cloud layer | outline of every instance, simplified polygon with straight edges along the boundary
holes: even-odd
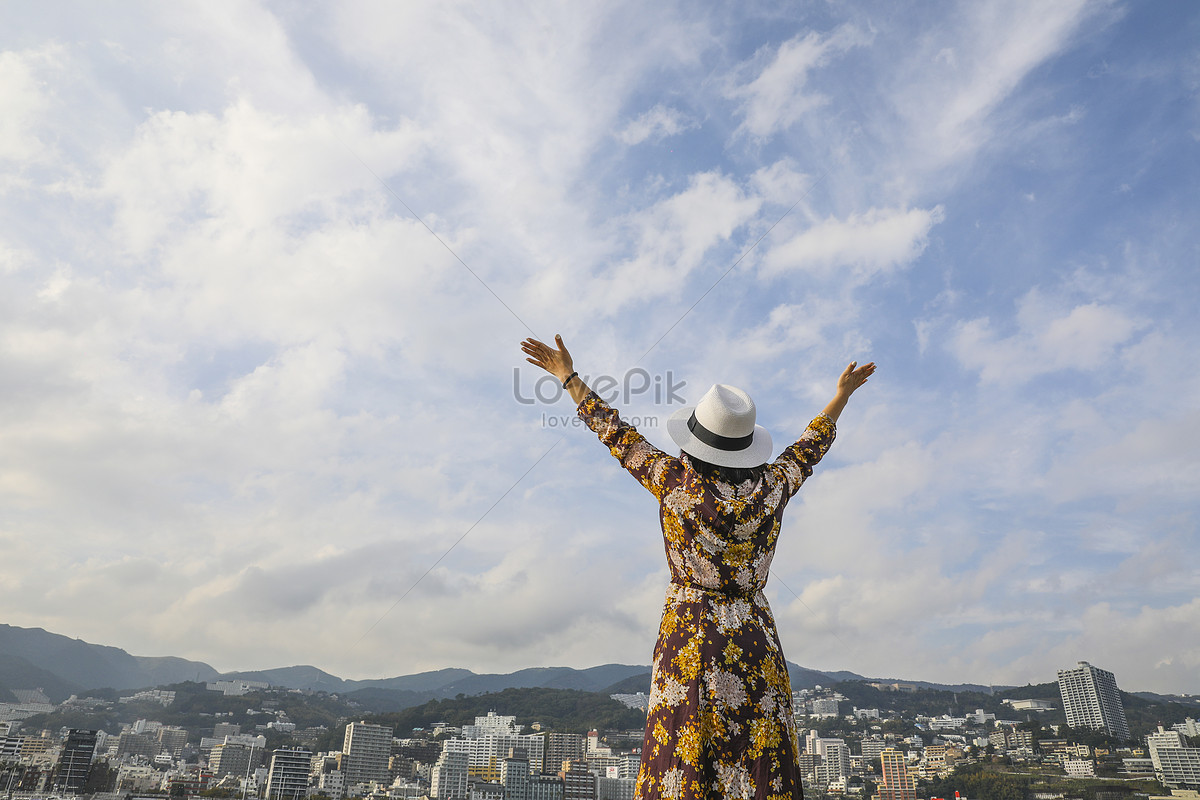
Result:
[[[674,380],[691,400],[718,380],[747,387],[778,443],[800,433],[850,359],[882,365],[846,414],[836,446],[788,514],[769,592],[789,659],[808,666],[931,680],[1027,683],[1083,658],[1108,668],[1128,690],[1195,691],[1200,659],[1180,634],[1198,623],[1197,575],[1182,554],[1196,552],[1200,328],[1195,321],[1195,134],[1200,121],[1187,7],[1024,3],[913,6],[878,16],[836,7],[793,18],[753,4],[733,19],[720,7],[369,5],[308,11],[245,3],[62,13],[20,4],[0,40],[0,601],[7,623],[41,627],[146,654],[187,655],[231,671],[308,662],[353,679],[456,666],[494,672],[541,664],[648,663],[666,577],[653,502],[572,419],[569,402],[523,404],[540,378],[516,348],[522,336],[563,334],[582,372],[650,383],[617,399],[659,446],[674,402],[657,389]]]

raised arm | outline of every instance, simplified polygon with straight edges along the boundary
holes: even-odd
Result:
[[[854,391],[861,387],[875,371],[875,363],[871,362],[860,367],[856,366],[858,362],[851,362],[839,376],[835,396],[827,405],[822,413],[836,423],[847,402]]]
[[[617,412],[591,391],[575,373],[572,360],[560,336],[555,336],[555,349],[533,338],[522,341],[522,348],[529,362],[547,371],[563,382],[577,406],[577,412],[583,421],[609,449],[611,454],[648,490],[661,500],[673,473],[678,472],[679,461],[653,446],[632,426],[622,420]]]
[[[836,422],[853,392],[863,385],[876,369],[873,362],[857,368],[857,362],[851,362],[839,377],[834,397],[827,405],[820,415],[811,422],[806,430],[794,444],[785,449],[771,465],[772,469],[780,470],[787,483],[789,498],[812,474],[815,466],[827,452],[836,434]]]

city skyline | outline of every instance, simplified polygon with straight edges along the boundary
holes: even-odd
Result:
[[[524,362],[518,342],[562,333],[581,375],[610,378],[612,400],[659,447],[672,448],[662,421],[720,381],[746,389],[779,452],[829,400],[837,374],[852,360],[880,365],[843,414],[834,446],[788,508],[766,590],[787,660],[815,669],[932,681],[1024,685],[1086,658],[1140,691],[1200,691],[1200,646],[1179,633],[1200,626],[1200,533],[1200,330],[1195,219],[1200,217],[1200,85],[1195,77],[1200,5],[1071,0],[779,5],[772,2],[629,4],[414,3],[311,7],[276,2],[136,3],[120,7],[6,2],[0,48],[0,621],[153,655],[201,659],[221,672],[311,663],[348,679],[461,667],[481,672],[650,661],[668,577],[653,501],[574,420],[571,402]]]
[[[77,796],[89,791],[211,790],[214,796],[304,797],[318,792],[334,800],[385,793],[397,800],[631,800],[640,763],[641,730],[589,724],[587,735],[516,723],[518,717],[490,710],[456,726],[440,722],[402,730],[356,722],[298,727],[279,706],[288,691],[261,695],[259,709],[247,704],[238,716],[247,724],[214,721],[234,714],[196,714],[195,696],[184,702],[193,724],[183,727],[137,716],[119,722],[109,717],[101,729],[62,728],[56,732],[35,724],[0,722],[0,779],[21,798]],[[798,757],[806,788],[823,794],[868,796],[872,784],[882,800],[915,800],[917,796],[958,795],[960,787],[982,795],[977,780],[1016,782],[1036,790],[1083,778],[1101,792],[1116,786],[1139,789],[1194,788],[1200,781],[1200,749],[1190,744],[1199,729],[1194,718],[1145,732],[1131,741],[1099,741],[1074,725],[1064,728],[1001,718],[980,709],[963,717],[927,716],[920,711],[853,707],[853,713],[839,716],[838,705],[851,699],[832,688],[793,691],[796,724],[803,734]],[[72,699],[69,704],[108,716],[112,702]],[[285,738],[269,747],[264,734],[274,727]],[[162,713],[171,714],[176,697],[163,698]],[[324,749],[337,744],[338,725],[344,727],[342,750]],[[369,762],[369,779],[360,768]]]

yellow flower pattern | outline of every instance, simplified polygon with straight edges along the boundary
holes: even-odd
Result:
[[[762,591],[775,550],[783,509],[826,452],[837,434],[833,421],[822,415],[813,420],[802,436],[766,468],[760,480],[735,486],[702,478],[685,455],[675,457],[655,448],[593,392],[580,403],[578,414],[620,462],[660,502],[660,521],[671,578],[654,653],[651,701],[636,792],[638,800],[706,800],[719,797],[746,800],[794,800],[802,797],[789,680],[774,620]]]

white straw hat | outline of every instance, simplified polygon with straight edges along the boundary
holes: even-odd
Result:
[[[688,455],[715,465],[736,468],[756,467],[769,461],[772,450],[772,440],[766,429],[755,424],[756,410],[752,399],[742,390],[728,385],[716,384],[704,396],[696,406],[685,407],[672,415],[667,422],[667,430],[674,442]]]

